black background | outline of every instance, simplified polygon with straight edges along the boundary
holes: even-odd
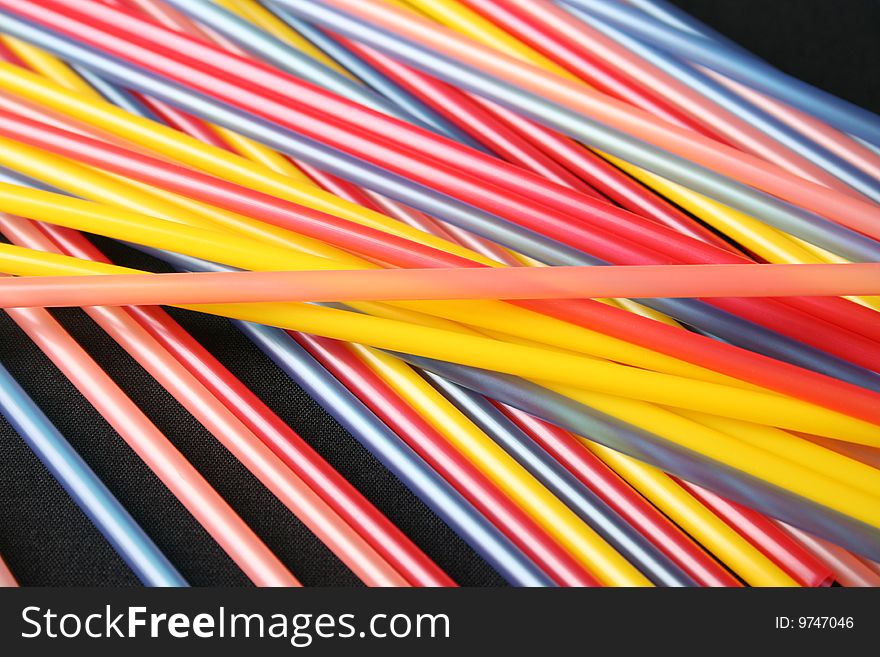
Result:
[[[97,413],[5,314],[0,312],[0,359],[192,585],[248,586],[248,580]],[[785,71],[874,111],[880,111],[880,3],[870,0],[676,0],[681,7]],[[225,320],[172,310],[172,314],[226,365],[462,585],[501,585],[499,577],[309,398]],[[281,505],[229,453],[81,311],[69,309],[53,313],[212,484],[305,585],[359,585],[358,580]],[[138,585],[137,580],[9,426],[0,417],[0,553],[23,585]],[[161,271],[160,264],[114,243],[96,237],[96,243],[118,263]]]

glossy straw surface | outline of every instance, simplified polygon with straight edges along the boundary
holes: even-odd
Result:
[[[0,364],[0,411],[27,444],[104,536],[114,549],[145,585],[172,587],[187,586],[186,582],[153,542],[37,406],[4,367]]]
[[[585,268],[435,269],[204,273],[143,276],[28,278],[0,279],[0,307],[23,306],[164,305],[301,301],[410,300],[445,299],[562,299],[586,297],[728,297],[810,295],[815,296],[880,295],[880,264],[853,264],[785,265],[700,265]]]

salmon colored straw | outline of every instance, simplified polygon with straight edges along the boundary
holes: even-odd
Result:
[[[3,559],[0,556],[0,588],[9,588],[18,587],[19,584]]]
[[[219,399],[280,458],[396,568],[415,586],[456,586],[454,582],[356,489],[237,378],[161,309],[152,307],[128,307],[127,312]],[[100,251],[75,231],[42,223],[40,228],[68,254],[103,262],[109,262]]]
[[[844,549],[792,526],[776,521],[778,525],[828,566],[833,573],[835,580],[844,586],[855,587],[880,587],[880,574],[861,560]]]
[[[295,474],[236,417],[121,308],[89,307],[84,310],[125,349],[239,460],[293,513],[359,577],[367,584],[373,586],[409,586],[408,582],[395,570],[328,505]],[[16,240],[46,250],[58,252],[57,248],[34,228],[25,225],[17,231]]]
[[[258,586],[297,586],[298,582],[285,567],[224,500],[101,368],[47,312],[31,309],[9,310],[11,317],[37,344],[138,455],[249,578]],[[14,240],[36,231],[27,221],[5,215],[2,220],[3,232]]]
[[[306,302],[456,299],[558,299],[620,297],[729,297],[809,295],[819,296],[880,295],[880,263],[854,264],[676,265],[596,267],[395,269],[324,271],[176,273],[172,274],[9,278],[0,280],[0,308],[112,305],[168,305],[302,301]],[[14,247],[4,247],[3,251],[15,256]]]
[[[402,10],[380,0],[322,0],[323,4],[335,7],[474,68],[495,76],[667,150],[708,168],[779,197],[869,235],[880,236],[880,210],[874,205],[803,179],[756,158],[697,134],[658,120],[647,113],[605,95],[479,44],[414,13]],[[4,5],[14,0],[3,0]]]

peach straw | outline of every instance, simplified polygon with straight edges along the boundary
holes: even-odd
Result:
[[[561,299],[619,297],[748,297],[880,295],[880,263],[840,264],[668,265],[596,267],[392,269],[316,271],[226,272],[76,276],[25,277],[0,279],[0,308],[25,307],[210,304],[222,303],[469,299]],[[0,253],[7,257],[27,256],[20,247],[0,245]]]
[[[84,309],[103,329],[125,349],[241,462],[295,515],[365,583],[371,586],[409,586],[408,582],[395,570],[322,499],[295,474],[224,405],[122,308],[90,307]],[[42,251],[58,252],[57,248],[34,227],[22,221],[15,224],[18,229],[12,237],[14,241],[36,247]]]
[[[19,585],[16,579],[2,558],[0,556],[0,588],[11,588],[18,587]]]
[[[852,587],[880,587],[880,575],[854,555],[834,544],[812,535],[799,529],[776,520],[775,523],[827,565],[834,575],[836,581],[845,586]]]

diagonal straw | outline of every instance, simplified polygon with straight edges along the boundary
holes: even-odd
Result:
[[[4,367],[0,364],[0,412],[68,493],[142,582],[147,586],[180,587],[188,584],[124,508]]]

